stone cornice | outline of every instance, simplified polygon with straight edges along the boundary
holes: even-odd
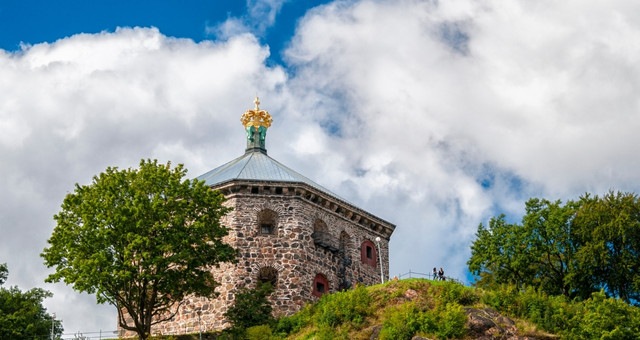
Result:
[[[367,230],[387,240],[388,241],[396,226],[357,207],[352,204],[321,191],[304,183],[290,182],[254,181],[246,180],[235,180],[212,186],[212,189],[218,190],[224,194],[227,198],[248,197],[259,197],[278,196],[293,197],[300,199],[341,218],[351,221],[360,225]]]

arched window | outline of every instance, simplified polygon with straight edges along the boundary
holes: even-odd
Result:
[[[329,284],[327,278],[322,274],[318,273],[315,277],[313,283],[313,289],[312,294],[315,296],[319,297],[329,292]]]
[[[273,211],[268,209],[264,209],[258,213],[258,228],[259,234],[266,235],[272,235],[276,233],[277,219],[277,214]]]
[[[346,254],[351,249],[351,238],[347,232],[343,231],[340,233],[339,244],[339,248],[341,252]]]
[[[271,287],[275,288],[277,284],[278,274],[277,270],[275,268],[267,266],[268,267],[261,267],[258,273],[257,282],[258,286],[262,285],[263,284],[269,284],[272,286]]]
[[[377,263],[377,251],[375,246],[374,243],[369,240],[366,240],[362,243],[361,248],[361,262],[365,264],[372,265],[370,266],[376,267]]]
[[[319,219],[314,222],[314,230],[312,235],[315,244],[324,247],[328,247],[331,245],[331,241],[329,231],[327,226],[325,222]]]

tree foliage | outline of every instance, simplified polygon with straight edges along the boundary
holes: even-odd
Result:
[[[271,303],[268,298],[273,291],[273,287],[268,283],[258,285],[255,289],[244,289],[235,294],[235,300],[234,305],[229,308],[224,314],[227,319],[233,324],[233,328],[241,332],[252,326],[267,324],[273,321],[272,310]]]
[[[8,269],[6,263],[2,263],[1,265],[0,263],[0,285],[4,284],[8,276]]]
[[[576,232],[580,247],[576,255],[580,271],[575,275],[579,278],[595,282],[608,293],[628,302],[640,303],[640,238],[640,199],[637,195],[626,193],[610,193],[601,198],[585,195],[581,201],[581,208],[576,215]]]
[[[52,325],[55,338],[62,334],[63,329],[60,320],[55,320],[52,315],[48,314],[42,304],[44,299],[52,296],[51,292],[38,288],[34,288],[23,292],[18,287],[14,286],[9,288],[0,287],[0,339],[13,339],[17,340],[26,339],[49,339],[51,335]],[[8,275],[8,270],[6,264],[0,264],[0,286],[6,279]]]
[[[519,287],[532,286],[552,295],[562,295],[585,299],[601,289],[613,296],[618,297],[629,303],[638,303],[640,295],[640,262],[636,261],[640,253],[640,201],[635,194],[610,192],[602,197],[585,195],[576,201],[568,201],[565,205],[560,201],[532,198],[526,204],[526,212],[520,224],[508,224],[503,215],[491,219],[488,226],[480,225],[471,248],[471,257],[468,262],[470,271],[478,277],[477,286],[494,287],[501,284],[512,284]]]
[[[221,240],[228,232],[219,219],[230,210],[223,206],[224,196],[196,180],[183,180],[186,171],[181,164],[175,167],[142,160],[138,169],[120,170],[111,166],[94,178],[90,185],[76,185],[74,192],[65,196],[61,211],[53,217],[57,224],[42,255],[47,266],[55,268],[55,272],[47,278],[48,282],[64,281],[78,291],[96,294],[99,303],[109,303],[117,307],[119,324],[123,329],[135,331],[141,339],[148,337],[152,325],[173,318],[186,295],[214,296],[217,284],[210,270],[211,266],[235,259],[235,250]]]

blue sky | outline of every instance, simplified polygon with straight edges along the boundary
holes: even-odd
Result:
[[[231,17],[244,18],[249,23],[260,18],[251,17],[247,10],[250,5],[261,1],[253,1],[249,4],[241,0],[198,0],[178,1],[160,0],[156,1],[142,0],[134,1],[110,0],[94,0],[90,1],[70,0],[50,1],[28,0],[22,1],[4,0],[0,5],[0,48],[9,51],[15,51],[20,49],[21,44],[34,44],[53,41],[80,33],[98,33],[104,31],[112,32],[118,27],[155,27],[168,36],[189,38],[197,42],[216,38],[216,33],[208,30]],[[309,9],[328,2],[324,0],[290,0],[272,2],[282,4],[278,12],[278,20],[264,30],[252,30],[262,43],[269,45],[272,51],[269,62],[282,63],[280,51],[284,48],[293,35],[297,21]]]
[[[39,256],[54,226],[52,217],[75,183],[86,183],[108,166],[135,167],[143,157],[184,164],[194,178],[244,153],[244,134],[239,118],[257,94],[274,119],[266,140],[269,155],[360,207],[397,225],[389,245],[391,276],[443,266],[448,275],[464,279],[468,274],[466,263],[478,224],[504,213],[511,222],[520,220],[527,198],[574,199],[586,192],[601,194],[611,190],[640,192],[640,99],[640,2],[632,0],[595,1],[466,0],[446,1],[398,0],[293,1],[273,0],[225,1],[0,1],[0,261],[9,264],[9,284],[26,288],[41,287],[55,293],[45,304],[63,320],[66,332],[109,330],[115,327],[114,308],[95,305],[95,297],[76,293],[63,284],[44,284],[48,272]]]

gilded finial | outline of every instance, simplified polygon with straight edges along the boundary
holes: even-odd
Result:
[[[254,101],[255,109],[251,110],[247,110],[241,117],[241,122],[245,128],[252,127],[258,128],[262,126],[262,127],[266,128],[270,127],[272,122],[272,118],[270,114],[266,111],[259,108],[260,101],[257,95]]]
[[[241,121],[245,129],[247,140],[247,151],[256,150],[266,153],[265,145],[266,133],[272,122],[272,116],[266,111],[259,108],[260,102],[258,96],[254,99],[255,109],[246,111],[241,117]]]

